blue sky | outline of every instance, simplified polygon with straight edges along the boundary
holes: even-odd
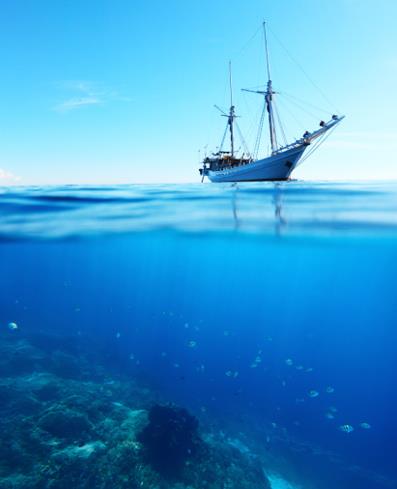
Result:
[[[223,133],[225,121],[212,106],[228,107],[227,64],[230,58],[233,64],[236,106],[241,117],[239,124],[249,144],[253,144],[253,131],[261,100],[239,90],[262,85],[266,80],[260,24],[265,18],[270,26],[269,39],[274,87],[281,92],[279,109],[291,139],[301,135],[302,130],[316,127],[319,121],[338,110],[348,116],[320,149],[296,171],[295,177],[307,179],[397,179],[397,100],[395,92],[397,84],[397,2],[390,0],[277,1],[244,0],[159,1],[129,0],[3,0],[0,24],[0,184],[179,182],[198,181],[199,150],[217,148]],[[310,103],[309,114],[288,103],[290,94]],[[314,87],[299,66],[303,67],[320,91]],[[291,62],[290,54],[300,65]]]

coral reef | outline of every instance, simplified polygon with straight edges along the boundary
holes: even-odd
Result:
[[[18,335],[0,334],[0,488],[6,489],[265,489],[270,487],[259,461],[250,454],[245,454],[215,435],[208,436],[211,427],[201,426],[199,431],[197,419],[182,408],[167,404],[145,385],[141,385],[129,377],[116,376],[106,364],[94,359],[92,347],[87,349],[61,338],[25,337],[18,330]]]

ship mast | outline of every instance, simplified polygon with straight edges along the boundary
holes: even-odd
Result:
[[[267,37],[266,22],[263,22],[264,37],[266,60],[267,77],[268,79],[266,90],[257,90],[243,89],[243,91],[260,94],[265,97],[265,105],[263,109],[255,148],[258,150],[262,131],[265,114],[265,110],[267,110],[268,116],[269,129],[271,149],[271,153],[273,154],[277,153],[278,148],[276,130],[273,107],[273,96],[276,92],[273,91],[271,76],[270,71],[270,66]],[[253,154],[257,154],[255,150]]]
[[[231,61],[229,61],[229,74],[230,96],[230,109],[228,119],[228,123],[230,132],[231,148],[231,156],[233,159],[234,155],[234,120],[236,116],[235,115],[235,108],[233,104],[233,95],[232,78],[232,74]]]
[[[266,56],[266,63],[268,80],[267,85],[267,89],[265,93],[264,92],[268,116],[270,139],[272,154],[277,151],[277,141],[273,109],[273,95],[276,93],[273,91],[270,70],[270,66],[267,37],[266,22],[263,22],[264,36]]]

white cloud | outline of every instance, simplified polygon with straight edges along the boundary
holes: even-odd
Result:
[[[58,104],[53,108],[56,112],[63,113],[89,106],[100,105],[110,101],[130,102],[132,98],[121,96],[116,90],[109,90],[102,87],[99,84],[87,81],[80,81],[65,81],[59,84],[59,88],[64,91],[73,92],[70,97]]]
[[[335,139],[330,139],[325,142],[324,146],[332,148],[351,150],[375,150],[386,149],[393,150],[397,149],[397,132],[389,131],[391,132],[369,131],[345,131],[339,133]]]
[[[90,96],[85,97],[77,97],[71,98],[61,103],[54,107],[54,110],[58,112],[66,112],[86,106],[95,105],[101,104],[102,102],[98,97]]]
[[[85,92],[90,92],[93,88],[93,83],[89,82],[90,81],[78,80],[70,80],[68,81],[64,81],[60,83],[59,84],[59,88],[67,90]]]
[[[381,140],[383,142],[395,142],[397,138],[397,131],[392,131],[366,130],[364,131],[343,131],[339,133],[340,137],[351,139],[372,139],[377,141]]]
[[[0,168],[0,184],[3,185],[9,183],[14,183],[19,181],[20,179],[21,178],[8,171],[4,169]]]
[[[355,140],[347,141],[349,140],[335,140],[333,141],[331,140],[324,143],[324,147],[334,148],[338,149],[355,150],[364,150],[366,149],[371,150],[376,148],[375,144],[363,141],[363,142]]]

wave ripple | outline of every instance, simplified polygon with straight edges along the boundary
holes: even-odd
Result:
[[[134,185],[102,186],[16,187],[0,188],[0,240],[78,238],[101,234],[110,234],[169,229],[178,231],[215,233],[224,232],[309,236],[318,235],[372,235],[380,232],[397,237],[397,183],[376,182],[372,183],[353,183],[307,182],[291,181],[293,182],[222,185]]]

